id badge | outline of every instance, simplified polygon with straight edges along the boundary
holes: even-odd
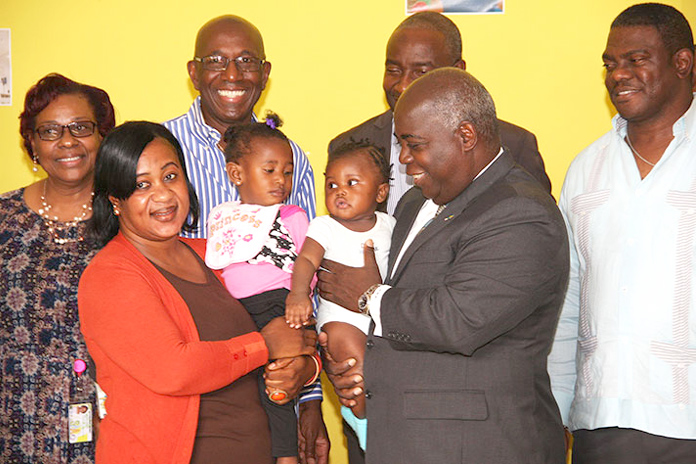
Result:
[[[69,406],[69,443],[76,443],[91,442],[93,438],[92,416],[93,418],[92,404],[88,402],[83,403],[71,403]]]
[[[98,384],[95,383],[97,394],[97,410],[99,419],[103,420],[107,414],[106,410],[105,403],[107,396]]]

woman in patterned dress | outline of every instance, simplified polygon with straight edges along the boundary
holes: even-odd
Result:
[[[41,79],[27,94],[20,120],[20,132],[36,173],[40,165],[48,176],[26,187],[0,195],[0,463],[91,463],[94,459],[94,442],[68,444],[68,406],[71,383],[75,380],[71,364],[77,359],[89,360],[78,324],[77,292],[80,275],[96,250],[92,242],[84,239],[85,221],[91,216],[94,164],[101,139],[115,126],[114,111],[108,96],[103,90],[75,82],[61,75],[51,74]]]

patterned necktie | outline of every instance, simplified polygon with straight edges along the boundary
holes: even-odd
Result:
[[[441,204],[443,205],[439,205],[437,210],[434,216],[424,224],[417,234],[419,234],[429,225],[433,222],[434,219],[438,217],[441,212],[446,208],[446,204]]]

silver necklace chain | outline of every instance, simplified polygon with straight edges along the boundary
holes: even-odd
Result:
[[[637,151],[633,146],[630,140],[628,133],[627,134],[625,138],[631,150],[636,157],[645,163],[654,168],[655,164],[650,162],[640,155]]]

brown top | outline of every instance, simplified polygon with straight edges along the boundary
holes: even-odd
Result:
[[[267,416],[260,403],[258,380],[259,370],[254,370],[226,387],[201,395],[198,426],[191,464],[243,463],[256,464],[272,463],[270,435]],[[255,331],[256,327],[244,307],[230,295],[213,273],[206,268],[208,279],[206,283],[200,284],[184,280],[159,267],[160,271],[179,293],[189,307],[202,341],[213,341],[224,340]],[[199,257],[201,265],[206,266]]]

